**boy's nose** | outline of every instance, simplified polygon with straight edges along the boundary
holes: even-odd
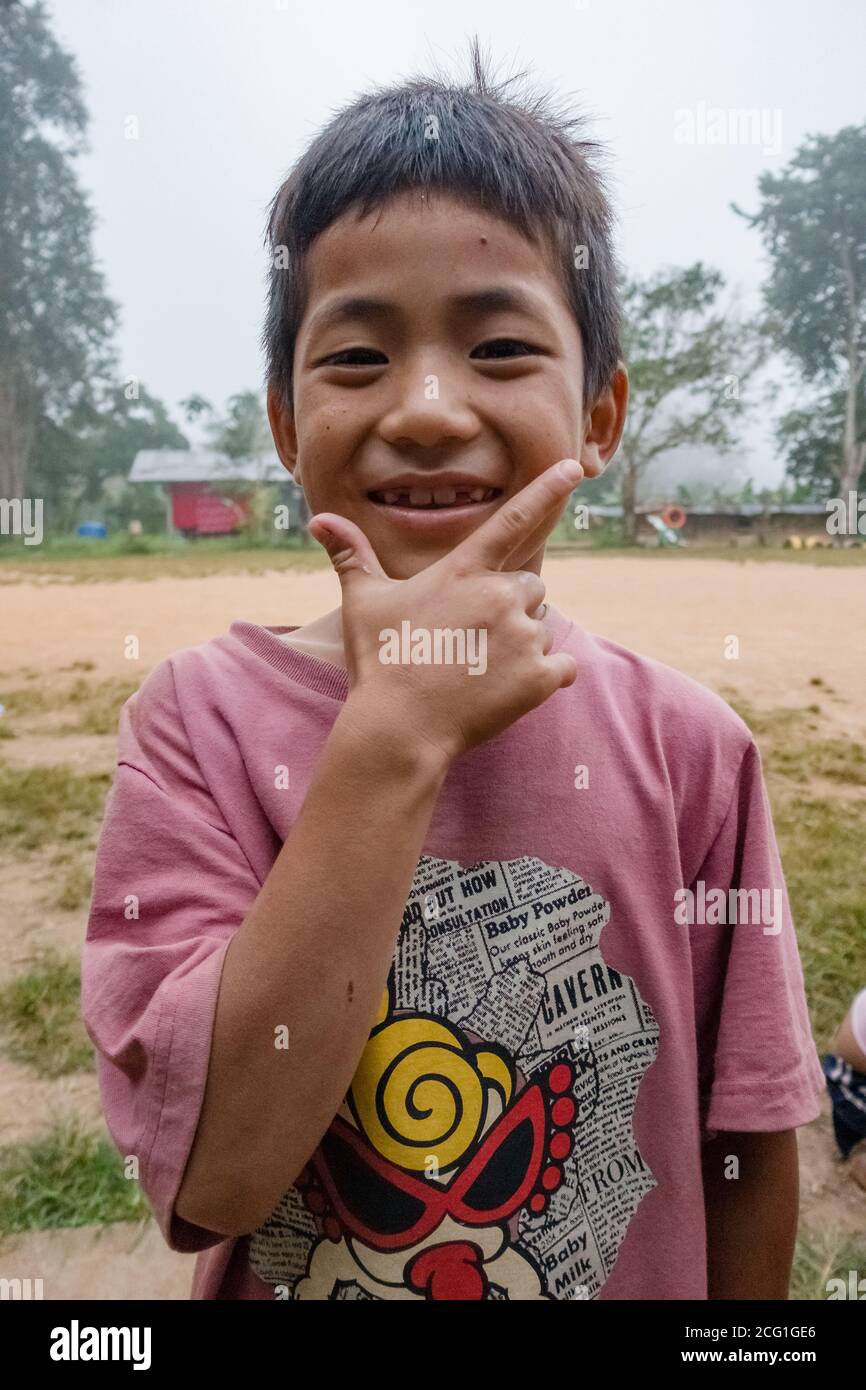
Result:
[[[404,448],[412,445],[428,448],[444,445],[452,441],[468,442],[477,436],[480,426],[477,415],[466,397],[442,376],[431,372],[414,378],[402,387],[399,397],[392,402],[381,418],[378,431],[382,439],[396,448]]]

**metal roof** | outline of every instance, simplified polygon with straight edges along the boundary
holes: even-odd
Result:
[[[273,450],[256,458],[246,459],[232,459],[215,451],[158,449],[138,451],[129,474],[129,481],[165,483],[239,481],[262,482],[285,482],[292,484],[291,478]]]
[[[693,505],[661,502],[651,504],[642,503],[637,505],[635,514],[661,513],[668,505],[681,507],[687,516],[754,517],[765,515],[821,516],[828,515],[826,503],[772,504],[766,505],[758,503],[731,505]],[[588,509],[589,515],[604,518],[620,518],[624,514],[620,505],[590,505]]]

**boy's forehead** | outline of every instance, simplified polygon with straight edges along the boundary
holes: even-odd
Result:
[[[319,235],[306,256],[307,318],[327,298],[364,286],[368,291],[394,294],[395,288],[424,281],[425,293],[453,294],[457,288],[504,282],[517,283],[543,306],[568,308],[547,239],[532,240],[503,218],[447,193],[430,194],[417,190],[395,196],[366,215],[351,208]]]

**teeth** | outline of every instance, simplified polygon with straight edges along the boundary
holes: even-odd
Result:
[[[370,494],[376,500],[388,505],[394,505],[420,507],[442,507],[484,502],[493,499],[498,491],[494,488],[474,487],[472,489],[460,486],[431,489],[420,487],[409,489],[390,489],[376,491]]]

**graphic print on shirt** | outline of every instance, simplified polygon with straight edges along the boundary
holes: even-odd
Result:
[[[347,1098],[306,1168],[264,1225],[250,1239],[250,1266],[283,1299],[592,1299],[608,1278],[637,1205],[656,1183],[633,1141],[632,1118],[639,1083],[657,1051],[659,1029],[632,981],[605,964],[598,943],[611,906],[579,876],[532,857],[467,865],[424,856],[417,866],[385,993]]]

